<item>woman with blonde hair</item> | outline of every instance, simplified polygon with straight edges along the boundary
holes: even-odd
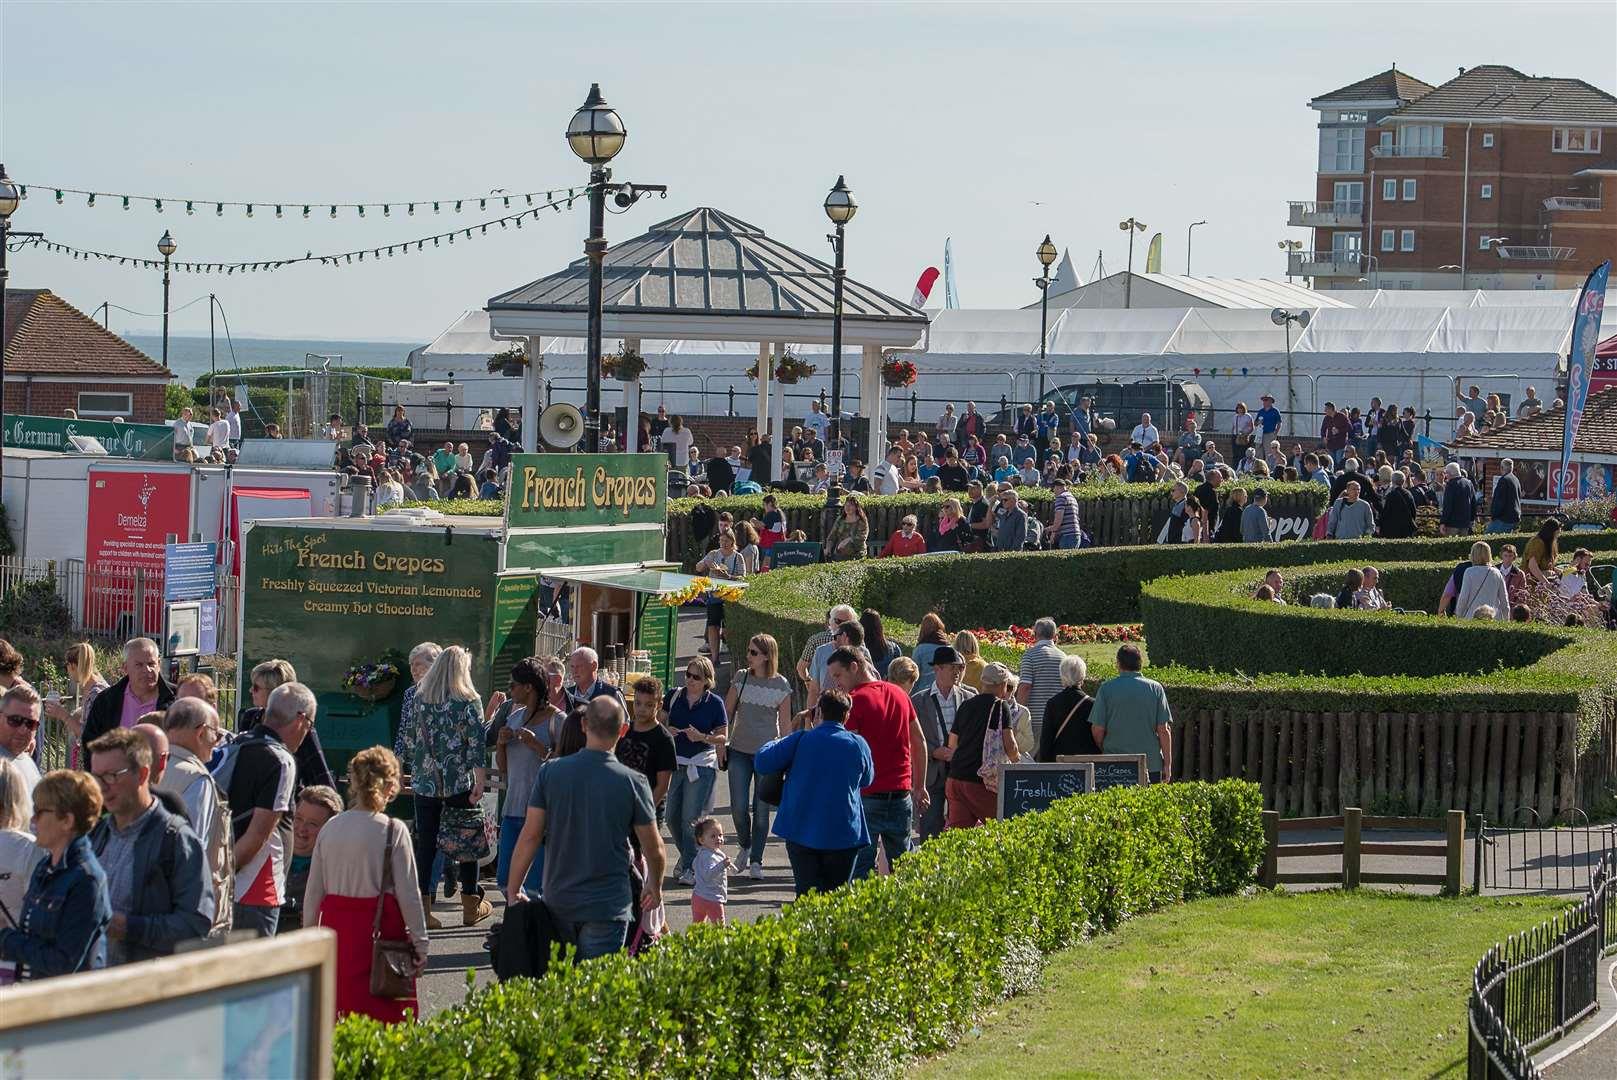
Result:
[[[98,671],[96,651],[89,642],[79,642],[67,648],[64,660],[64,667],[79,704],[71,711],[59,701],[44,701],[44,711],[49,718],[65,725],[72,737],[69,742],[70,767],[77,767],[84,720],[97,695],[109,685]]]
[[[428,669],[400,718],[400,734],[410,766],[415,804],[415,860],[424,909],[430,909],[432,892],[431,869],[445,809],[467,811],[477,808],[485,790],[487,757],[483,711],[480,698],[471,680],[469,652],[456,644],[443,650]],[[464,926],[473,926],[490,916],[492,909],[479,885],[476,860],[459,862]]]
[[[1455,603],[1455,614],[1462,619],[1474,618],[1480,609],[1487,608],[1491,617],[1498,621],[1508,621],[1511,606],[1506,583],[1500,571],[1492,565],[1492,551],[1489,543],[1478,541],[1472,545],[1470,559],[1472,565],[1467,566],[1460,581],[1459,593]]]
[[[756,795],[754,757],[764,745],[790,731],[792,691],[789,681],[779,672],[779,646],[770,634],[756,634],[748,641],[744,666],[732,680],[724,702],[730,723],[725,745],[717,749],[720,760],[726,763],[731,809],[739,851],[735,863],[738,873],[744,872],[754,880],[763,880],[763,856],[769,830],[771,806]]]
[[[953,647],[962,659],[964,668],[961,678],[961,683],[976,693],[979,689],[982,674],[987,665],[980,654],[980,647],[976,635],[968,630],[961,630],[955,635]]]
[[[424,902],[414,887],[418,870],[405,827],[384,812],[402,788],[398,757],[385,747],[375,746],[358,753],[349,763],[349,810],[330,818],[321,829],[314,846],[304,898],[305,925],[328,927],[336,932],[336,996],[337,1018],[357,1012],[388,1024],[400,1022],[419,1010],[413,984],[424,968],[429,950]],[[409,939],[415,953],[410,992],[407,997],[382,997],[372,994],[373,936],[385,940]]]
[[[23,775],[10,760],[0,758],[0,930],[16,926],[11,917],[20,913],[35,866],[45,854],[30,831],[32,809],[30,795]],[[15,965],[0,961],[0,987],[15,982]]]
[[[916,662],[908,657],[901,656],[894,659],[889,666],[885,680],[899,687],[907,696],[913,692],[921,674]]]

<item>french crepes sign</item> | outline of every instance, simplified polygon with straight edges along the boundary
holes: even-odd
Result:
[[[664,524],[668,462],[664,454],[550,454],[514,455],[507,498],[506,521],[508,528],[523,528],[641,524]]]

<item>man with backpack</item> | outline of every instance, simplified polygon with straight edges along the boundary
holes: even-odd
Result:
[[[170,813],[151,792],[152,751],[145,737],[135,729],[119,728],[101,735],[89,745],[91,773],[99,783],[107,814],[90,834],[90,844],[106,875],[108,900],[113,913],[107,932],[109,965],[133,962],[170,954],[179,943],[208,935],[216,915],[212,885],[199,839],[184,819]]]
[[[232,929],[234,864],[229,811],[224,795],[205,766],[222,736],[216,710],[203,699],[188,696],[177,699],[164,714],[163,725],[170,747],[168,766],[155,789],[171,793],[183,800],[191,827],[201,841],[208,866],[216,909],[209,937],[221,937]]]

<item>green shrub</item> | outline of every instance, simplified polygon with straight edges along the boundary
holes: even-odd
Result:
[[[1260,791],[1252,783],[1227,782],[1121,790],[1063,800],[1046,812],[946,833],[898,862],[895,873],[792,902],[781,915],[723,928],[703,925],[670,937],[643,958],[609,957],[578,966],[556,964],[543,980],[518,980],[470,992],[466,1001],[417,1024],[387,1025],[352,1016],[337,1026],[333,1054],[336,1075],[343,1078],[593,1076],[720,1078],[890,1073],[902,1059],[947,1048],[995,1001],[1035,984],[1043,955],[1131,917],[1182,900],[1234,892],[1252,883],[1263,850]]]
[[[0,601],[0,630],[10,637],[65,637],[72,630],[72,615],[67,605],[59,594],[59,579],[50,571],[45,577],[15,585]]]

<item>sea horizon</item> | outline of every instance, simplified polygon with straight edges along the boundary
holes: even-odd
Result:
[[[331,366],[358,367],[402,367],[407,365],[409,353],[427,342],[421,341],[306,338],[214,337],[210,356],[210,339],[205,335],[180,335],[171,333],[169,337],[169,367],[186,385],[194,385],[198,378],[215,370],[272,366],[293,369],[321,366],[325,361],[309,360],[309,353],[324,357],[341,356],[341,361],[333,360]],[[124,338],[151,357],[160,360],[162,355],[162,335],[142,334],[123,334]]]

